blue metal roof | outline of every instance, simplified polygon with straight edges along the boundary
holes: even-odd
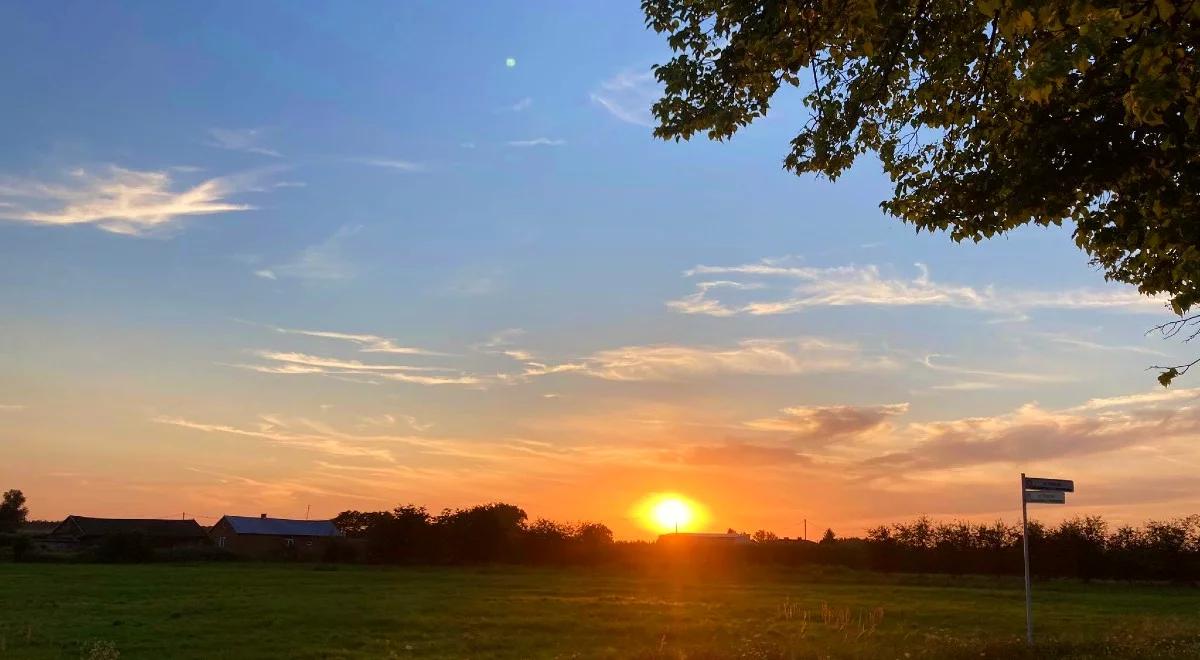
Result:
[[[331,520],[297,520],[226,515],[224,518],[237,534],[323,537],[338,536],[339,532]]]

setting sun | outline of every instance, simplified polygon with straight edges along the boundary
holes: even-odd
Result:
[[[636,516],[647,528],[660,533],[667,533],[681,531],[694,531],[703,524],[707,516],[703,507],[690,499],[674,493],[657,493],[649,496],[639,503],[635,511]]]

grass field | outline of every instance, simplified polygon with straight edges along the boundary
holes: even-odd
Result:
[[[1114,657],[1200,657],[1200,589],[1054,582],[1035,586],[1039,644],[1031,653],[1023,648],[1023,603],[1019,580],[828,573],[759,573],[719,577],[641,575],[630,572],[507,568],[423,569],[352,567],[320,570],[311,566],[236,564],[178,565],[51,565],[0,564],[0,658],[110,658],[114,647],[122,658],[456,658],[487,657],[731,658]]]

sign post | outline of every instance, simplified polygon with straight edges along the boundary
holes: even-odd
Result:
[[[1027,477],[1022,472],[1021,481],[1022,533],[1024,562],[1025,598],[1026,620],[1026,636],[1028,646],[1033,644],[1032,600],[1027,505],[1031,503],[1063,504],[1066,500],[1065,493],[1074,491],[1074,484],[1072,480]]]

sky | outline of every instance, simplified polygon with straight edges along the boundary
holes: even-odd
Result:
[[[781,162],[806,115],[796,91],[779,95],[769,115],[725,143],[656,141],[648,109],[658,93],[649,68],[669,56],[662,38],[645,30],[637,3],[346,3],[286,2],[0,4],[0,136],[0,489],[23,489],[33,516],[193,517],[208,525],[224,514],[317,517],[417,503],[434,511],[492,501],[520,504],[532,518],[602,521],[624,539],[654,538],[638,512],[649,496],[677,492],[705,508],[693,529],[854,534],[877,524],[916,517],[1014,521],[1019,515],[1018,474],[1073,478],[1069,504],[1035,509],[1043,521],[1084,514],[1132,523],[1200,511],[1200,386],[1186,376],[1165,391],[1148,366],[1189,359],[1190,347],[1146,332],[1171,317],[1161,303],[1105,279],[1072,242],[1070,227],[1022,229],[984,243],[959,245],[940,234],[919,233],[878,210],[891,185],[869,156],[835,182],[786,173]]]

